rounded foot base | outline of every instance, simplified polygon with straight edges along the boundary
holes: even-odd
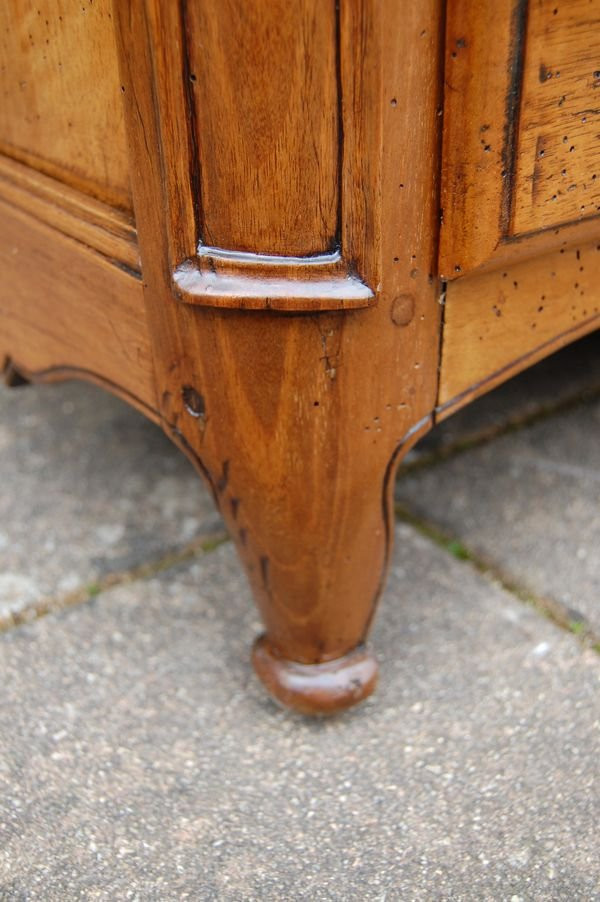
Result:
[[[377,684],[378,666],[374,657],[362,646],[340,658],[318,664],[304,664],[281,658],[270,644],[266,636],[261,636],[256,641],[253,648],[252,658],[255,671],[271,695],[282,704],[306,715],[325,715],[334,714],[360,702],[372,693]]]

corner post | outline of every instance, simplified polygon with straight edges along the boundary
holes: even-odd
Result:
[[[364,645],[389,558],[392,530],[390,497],[397,460],[430,425],[436,390],[440,292],[435,276],[442,0],[403,4],[365,0],[274,2],[270,0],[190,0],[178,6],[153,0],[132,0],[115,7],[148,321],[153,338],[158,404],[165,430],[193,461],[209,483],[244,564],[267,631],[253,651],[256,671],[276,699],[306,713],[328,713],[352,705],[373,691],[378,668]]]

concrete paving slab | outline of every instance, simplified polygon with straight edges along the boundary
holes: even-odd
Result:
[[[373,635],[384,669],[379,693],[358,711],[322,723],[280,711],[266,699],[249,670],[248,645],[259,626],[230,544],[150,581],[119,587],[85,604],[10,631],[0,637],[0,662],[3,696],[0,712],[0,899],[23,900],[309,900],[586,900],[600,899],[597,762],[600,751],[600,670],[598,656],[477,573],[469,563],[459,562],[403,524],[399,527],[388,588]]]
[[[407,464],[421,461],[462,443],[471,442],[500,431],[508,425],[538,416],[544,411],[554,409],[586,394],[600,394],[600,330],[551,355],[460,410],[454,415],[443,421],[420,441],[407,458]]]
[[[470,550],[500,568],[504,574],[539,595],[556,599],[565,609],[569,620],[587,622],[596,634],[600,636],[600,401],[594,401],[459,455],[432,468],[405,475],[397,484],[397,498],[414,512],[461,540]]]
[[[186,459],[171,444],[157,426],[120,401],[92,385],[75,382],[49,386],[32,386],[11,390],[0,387],[0,625],[14,615],[23,616],[45,600],[77,591],[111,572],[125,570],[183,545],[203,533],[222,528],[208,493]]]

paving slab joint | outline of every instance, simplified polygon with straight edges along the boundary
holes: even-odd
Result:
[[[396,502],[394,506],[396,520],[409,526],[456,558],[470,565],[489,580],[499,585],[503,589],[521,602],[527,604],[562,629],[573,634],[585,648],[590,648],[600,655],[600,635],[580,612],[568,607],[556,599],[538,594],[508,575],[493,561],[467,547],[458,537],[452,536],[435,524],[417,515],[403,504]]]
[[[80,587],[69,593],[56,597],[48,597],[0,619],[0,633],[36,620],[51,613],[88,602],[107,590],[134,582],[147,580],[171,568],[208,554],[226,542],[230,541],[229,535],[224,531],[202,535],[197,537],[179,549],[171,551],[156,559],[147,561],[124,571],[112,571],[96,581]]]

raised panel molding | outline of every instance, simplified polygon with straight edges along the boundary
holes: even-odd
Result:
[[[133,274],[139,277],[140,264],[136,230],[132,215],[113,207],[38,171],[0,154],[0,199],[97,252]]]
[[[596,216],[600,208],[600,145],[598,134],[600,71],[600,0],[570,0],[565,4],[545,1],[529,4],[521,93],[518,142],[515,164],[510,233],[514,237]]]
[[[207,3],[189,0],[180,4],[149,4],[148,20],[155,33],[153,45],[157,109],[167,138],[163,143],[165,202],[167,209],[169,262],[174,294],[182,302],[202,306],[296,312],[364,308],[376,303],[377,272],[365,273],[360,252],[376,232],[373,220],[379,183],[367,145],[380,136],[365,134],[363,106],[380,84],[380,58],[369,50],[369,17],[363,5],[311,0],[303,4],[244,2]],[[367,41],[366,52],[356,53],[355,40]]]
[[[600,174],[597,134],[598,39],[600,0],[573,0],[567,4],[544,0],[511,0],[502,4],[490,0],[449,0],[447,10],[442,175],[442,218],[439,259],[440,276],[450,281],[475,270],[503,266],[598,236],[598,185]]]
[[[305,0],[301,3],[277,0],[266,3],[255,0],[219,0],[218,4],[188,0],[182,6],[192,132],[199,159],[197,182],[200,195],[199,226],[204,244],[242,252],[304,256],[335,250],[339,242],[340,125],[338,17],[334,0]]]

